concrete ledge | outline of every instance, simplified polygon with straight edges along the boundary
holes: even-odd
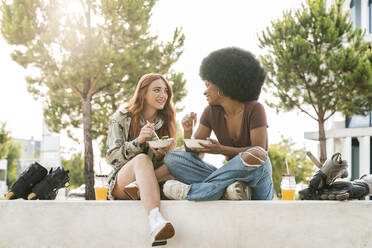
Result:
[[[184,247],[190,248],[201,247],[205,248],[210,247],[266,247],[270,248],[285,247],[294,247],[298,248],[311,247],[334,247],[341,248],[372,247],[372,202],[367,201],[334,202],[326,201],[219,201],[199,202],[177,201],[161,201],[161,208],[165,217],[172,221],[176,230],[176,236],[168,242],[167,248]],[[11,201],[1,200],[0,205],[0,247],[10,248],[15,247],[65,247],[69,248],[78,247],[119,247],[123,248],[150,247],[149,228],[145,211],[140,201],[25,201],[21,200]]]

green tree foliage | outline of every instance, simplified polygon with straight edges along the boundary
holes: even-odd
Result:
[[[298,149],[293,149],[294,143],[289,139],[284,139],[284,137],[282,141],[276,144],[270,145],[269,150],[269,156],[272,164],[273,172],[272,177],[273,175],[274,187],[275,191],[278,197],[280,197],[281,193],[280,185],[281,181],[281,174],[287,174],[285,160],[287,159],[289,170],[290,173],[295,175],[296,183],[302,182],[307,184],[316,169],[315,165],[308,159],[306,157],[306,148]]]
[[[17,142],[12,142],[10,146],[9,152],[7,158],[7,185],[9,186],[16,180],[17,176],[18,160],[22,155],[22,147],[21,143]]]
[[[363,42],[364,32],[359,29],[354,29],[349,17],[349,11],[343,12],[342,8],[343,0],[336,0],[326,9],[326,0],[308,0],[306,5],[302,5],[300,9],[286,12],[281,20],[274,21],[266,29],[259,38],[260,47],[266,51],[266,55],[260,57],[268,73],[267,82],[267,90],[279,99],[279,102],[267,102],[270,106],[286,110],[298,109],[305,113],[318,122],[320,147],[320,159],[322,163],[326,160],[326,153],[324,124],[337,110],[347,115],[362,114],[371,109],[372,99],[371,63],[372,55],[370,48]]]
[[[157,0],[124,0],[120,1],[110,0],[73,0],[69,1],[59,0],[16,0],[8,2],[3,1],[1,7],[2,16],[1,21],[1,32],[8,43],[14,46],[13,59],[22,66],[30,70],[27,77],[28,89],[35,97],[40,97],[44,99],[44,117],[47,124],[56,132],[64,130],[73,138],[71,129],[83,127],[85,148],[84,157],[85,164],[84,169],[85,183],[87,187],[86,199],[94,199],[94,188],[93,155],[92,140],[99,138],[105,143],[109,117],[131,96],[140,77],[145,73],[154,72],[162,73],[171,80],[175,92],[175,100],[180,101],[185,94],[183,74],[174,72],[171,67],[178,59],[183,52],[184,36],[179,28],[175,30],[172,40],[168,42],[157,42],[157,36],[149,34],[149,21],[152,9]]]
[[[13,142],[13,140],[11,136],[10,137],[10,133],[6,128],[6,123],[4,122],[0,124],[0,159],[7,159],[7,185],[11,185],[16,179],[17,175],[17,169],[18,163],[17,159],[21,158],[22,147],[20,143],[18,142]]]
[[[12,137],[11,139],[10,133],[6,128],[6,124],[7,123],[3,122],[1,123],[0,124],[0,159],[5,159],[8,155],[10,147],[12,142]]]
[[[184,141],[183,128],[182,130],[181,125],[178,121],[177,123],[176,140],[176,150],[184,150]]]
[[[80,153],[76,154],[75,154],[70,158],[72,159],[62,159],[62,163],[65,169],[69,170],[70,182],[70,187],[75,188],[79,187],[80,185],[84,183],[84,159]]]
[[[36,148],[35,152],[33,156],[35,158],[40,158],[40,151],[41,153],[40,148]]]

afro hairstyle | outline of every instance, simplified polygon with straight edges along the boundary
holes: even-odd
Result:
[[[263,83],[266,75],[265,71],[253,54],[248,51],[234,47],[229,47],[227,48],[223,48],[212,52],[206,57],[202,61],[199,74],[202,80],[211,82],[211,83],[216,85],[222,92],[226,96],[234,100],[242,102],[248,101],[257,100],[260,94]]]

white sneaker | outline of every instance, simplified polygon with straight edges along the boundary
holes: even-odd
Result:
[[[161,242],[171,238],[175,235],[175,231],[173,226],[171,222],[164,219],[164,218],[161,214],[158,208],[156,208],[151,211],[149,216],[150,232],[152,244]]]
[[[169,180],[167,181],[166,181],[163,187],[163,191],[165,195],[168,199],[177,200],[185,200],[187,199],[187,195],[189,191],[190,187],[190,185],[185,184],[176,180]]]
[[[244,182],[238,181],[236,181],[228,186],[226,189],[222,199],[227,200],[251,200],[252,192],[251,188],[245,185]]]
[[[128,197],[129,199],[134,200],[139,200],[140,198],[139,187],[135,180],[134,182],[133,182],[129,184],[124,187],[124,192]]]

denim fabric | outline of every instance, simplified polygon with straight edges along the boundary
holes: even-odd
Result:
[[[219,169],[201,160],[199,156],[194,153],[182,151],[172,151],[167,153],[164,161],[170,173],[179,181],[192,185],[187,196],[188,200],[219,200],[223,195],[226,187],[236,181],[241,181],[246,183],[252,190],[252,200],[272,200],[274,195],[272,176],[272,169],[269,157],[267,156],[265,161],[260,167],[248,167],[243,164],[240,157],[243,153],[240,153],[230,160]]]

